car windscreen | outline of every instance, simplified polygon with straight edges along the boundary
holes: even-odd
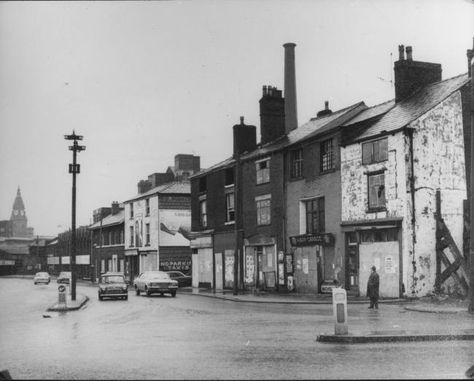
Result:
[[[151,274],[146,277],[147,279],[156,280],[170,280],[170,276],[169,278],[168,274]]]
[[[102,279],[101,283],[124,283],[124,278],[120,276],[108,276],[106,277],[102,277]]]
[[[42,272],[40,272],[35,275],[39,276],[48,276],[48,273]]]

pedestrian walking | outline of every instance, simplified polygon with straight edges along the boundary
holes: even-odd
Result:
[[[367,285],[367,295],[370,299],[370,306],[367,308],[371,309],[373,308],[378,309],[379,287],[379,276],[377,272],[376,271],[376,267],[374,266],[373,265],[371,269],[372,271],[369,277]]]

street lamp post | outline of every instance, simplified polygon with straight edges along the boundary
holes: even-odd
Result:
[[[76,135],[73,129],[72,135],[64,135],[65,140],[73,140],[73,145],[69,146],[69,150],[73,151],[73,163],[69,165],[69,173],[71,173],[73,177],[72,184],[72,220],[71,243],[71,257],[70,261],[71,269],[71,298],[74,302],[76,299],[76,230],[76,174],[80,173],[80,165],[76,163],[77,156],[77,152],[83,151],[87,147],[78,145],[78,140],[82,140],[83,136]]]

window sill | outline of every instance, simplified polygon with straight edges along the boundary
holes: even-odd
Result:
[[[270,184],[270,181],[265,182],[257,183],[256,184],[257,186],[261,185]]]
[[[235,221],[228,221],[223,224],[227,225],[231,225],[235,224]]]
[[[336,172],[337,170],[336,168],[333,168],[325,170],[320,170],[319,176],[320,175],[325,175],[327,174]]]
[[[375,208],[370,208],[366,209],[366,213],[372,213],[383,212],[387,211],[386,207],[379,207]]]

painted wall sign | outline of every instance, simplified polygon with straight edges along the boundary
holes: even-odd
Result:
[[[255,270],[254,256],[251,253],[247,253],[246,256],[245,281],[246,283],[251,284],[254,282]]]
[[[323,233],[321,234],[307,234],[296,236],[290,237],[290,242],[292,246],[307,246],[316,245],[329,246],[333,246],[335,242],[335,236],[331,233]]]
[[[293,255],[286,255],[286,269],[287,273],[293,273],[294,269],[293,268]]]
[[[308,258],[303,258],[302,263],[303,272],[304,274],[308,274],[309,272],[309,262]]]

